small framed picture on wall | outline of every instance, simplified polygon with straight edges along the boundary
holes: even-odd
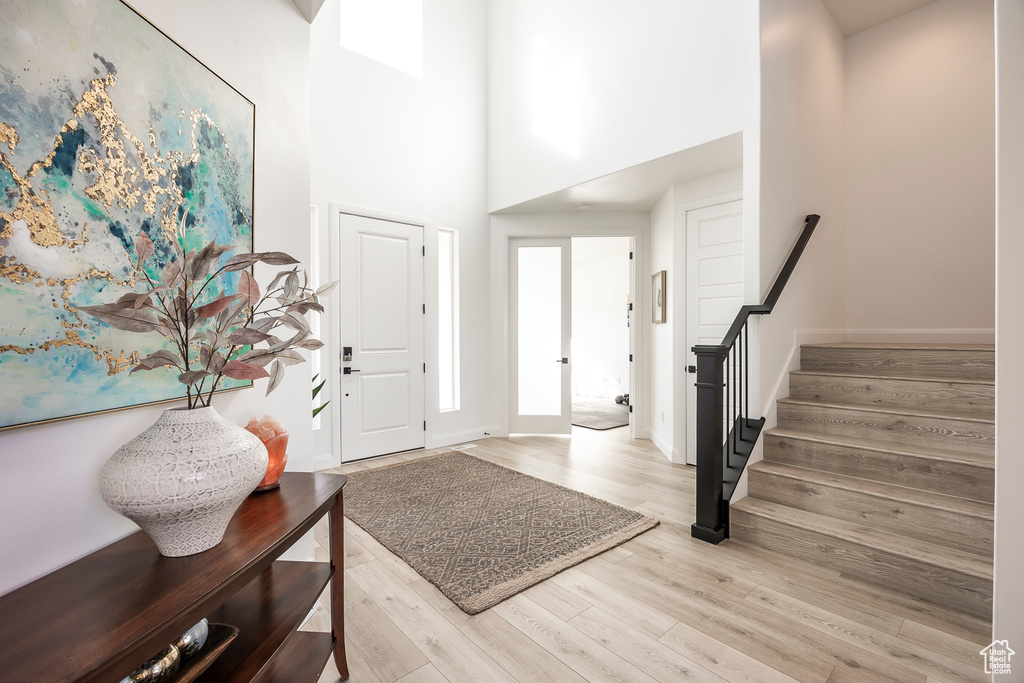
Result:
[[[652,322],[657,324],[666,322],[666,271],[662,270],[652,275],[652,300],[653,304],[652,313]]]

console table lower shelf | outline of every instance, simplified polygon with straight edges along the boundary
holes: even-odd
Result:
[[[145,533],[135,533],[0,598],[0,643],[0,681],[45,681],[109,683],[120,680],[206,616],[211,623],[235,626],[239,631],[218,656],[200,665],[189,659],[177,677],[183,683],[316,682],[332,653],[342,678],[348,677],[344,645],[343,592],[343,475],[285,473],[279,489],[250,496],[237,511],[221,544],[207,551],[183,558],[163,558]],[[325,514],[330,516],[330,563],[285,561],[277,559]],[[296,630],[328,585],[332,610],[332,633],[301,632]]]

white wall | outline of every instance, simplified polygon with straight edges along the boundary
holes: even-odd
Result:
[[[847,266],[847,322],[851,329],[990,329],[994,326],[995,195],[993,3],[980,0],[942,0],[847,38],[845,70]]]
[[[673,345],[678,322],[674,308],[677,279],[683,276],[673,258],[677,227],[675,193],[673,188],[668,191],[651,211],[650,228],[649,270],[646,281],[662,269],[666,271],[667,312],[665,324],[652,324],[652,313],[650,305],[640,311],[638,317],[649,330],[650,352],[648,367],[650,371],[650,438],[666,457],[672,459],[673,449],[676,445],[674,424],[673,399],[675,381],[673,355]],[[679,339],[685,335],[685,326],[680,330]]]
[[[572,390],[574,396],[610,399],[629,392],[629,331],[627,317],[630,292],[630,237],[581,237],[572,239]],[[629,323],[635,324],[635,316],[630,316]]]
[[[1012,643],[1024,643],[1024,584],[1021,580],[1021,569],[1024,565],[1024,503],[1024,462],[1015,441],[1015,425],[1024,411],[1024,355],[1019,352],[1024,335],[1024,316],[1021,312],[1021,301],[1024,296],[1024,270],[1020,265],[1020,257],[1024,252],[1024,133],[1024,23],[1024,0],[995,0],[997,56],[997,182],[996,387],[996,453],[994,638],[1007,639]]]
[[[486,176],[487,5],[475,0],[437,0],[423,4],[423,77],[417,78],[340,47],[340,0],[328,0],[313,23],[311,39],[312,115],[312,202],[319,210],[322,246],[329,250],[330,203],[339,203],[358,210],[404,216],[427,222],[426,294],[428,305],[426,331],[428,447],[477,438],[493,423],[493,393],[489,387],[489,238],[485,196]],[[440,227],[458,230],[460,251],[461,357],[461,411],[438,412],[437,367],[437,333],[436,300],[436,230]],[[317,434],[318,462],[341,451],[333,426],[340,418],[337,382],[329,382],[333,392],[332,417]],[[335,359],[341,342],[331,337],[326,353]],[[329,271],[327,253],[320,259],[325,273]]]
[[[214,3],[192,0],[168,3],[157,0],[133,0],[136,9],[256,104],[255,211],[255,242],[258,250],[283,250],[302,260],[308,260],[309,131],[308,122],[308,25],[290,0],[224,0]],[[5,493],[0,499],[0,547],[4,548],[0,568],[0,592],[8,591],[135,530],[135,525],[107,509],[98,494],[99,470],[109,454],[155,421],[164,407],[149,407],[0,433],[0,452],[4,457]],[[263,387],[224,395],[213,400],[218,411],[232,421],[244,424],[252,414],[271,412],[291,430],[289,471],[308,469],[311,443],[308,365],[291,368],[283,384],[266,400]]]
[[[673,0],[642,0],[626,3],[615,0],[490,0],[490,107],[489,208],[496,210],[736,132],[756,128],[758,18],[756,4],[747,0],[696,2]],[[559,136],[545,135],[551,127]],[[578,88],[565,87],[578,79]]]
[[[761,0],[761,73],[760,194],[745,186],[745,212],[759,211],[760,282],[746,284],[749,299],[764,300],[803,227],[805,214],[818,213],[823,218],[773,313],[754,322],[760,346],[760,410],[770,418],[777,380],[785,377],[798,329],[842,329],[845,325],[845,224],[843,194],[843,37],[820,0]],[[745,479],[738,489],[734,501],[745,495]],[[760,445],[751,456],[751,462],[760,459]],[[751,205],[759,195],[760,207]],[[751,296],[751,286],[758,290]]]

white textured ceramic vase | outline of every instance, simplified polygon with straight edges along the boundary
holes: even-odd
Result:
[[[153,540],[163,556],[174,557],[196,554],[219,544],[234,512],[266,474],[269,454],[258,437],[222,417],[211,406],[197,409],[167,409],[153,425],[120,448],[108,459],[101,472],[101,495],[110,508],[137,523]]]

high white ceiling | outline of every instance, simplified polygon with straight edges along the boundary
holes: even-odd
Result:
[[[848,37],[859,32],[878,25],[932,3],[936,0],[822,0],[843,34]]]
[[[495,213],[518,213],[578,211],[580,203],[588,203],[592,211],[650,211],[673,185],[740,167],[742,166],[742,135],[738,133],[641,164],[500,210]]]

